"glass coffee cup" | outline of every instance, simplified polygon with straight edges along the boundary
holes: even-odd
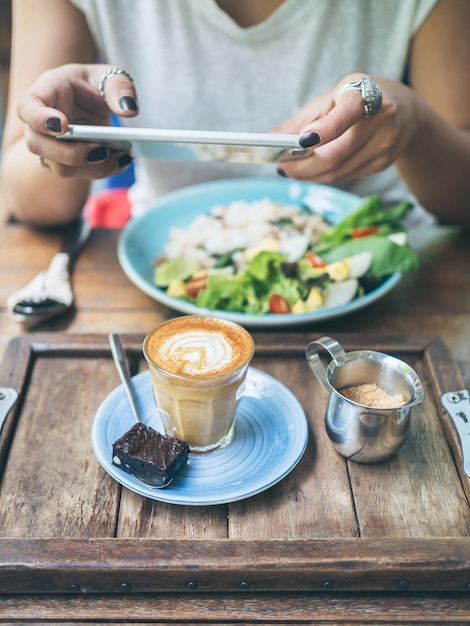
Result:
[[[149,367],[155,401],[161,417],[166,434],[185,441],[193,452],[206,452],[226,446],[232,440],[236,409],[243,392],[248,368],[254,353],[254,342],[249,332],[236,323],[210,316],[189,315],[169,320],[150,332],[144,340],[143,352]]]

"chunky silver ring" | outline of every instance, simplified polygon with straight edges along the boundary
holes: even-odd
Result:
[[[106,101],[105,93],[104,90],[105,84],[109,77],[113,75],[124,75],[133,83],[134,81],[130,74],[124,70],[119,68],[114,68],[104,73],[99,82],[99,92],[102,98]]]
[[[43,168],[50,169],[50,167],[45,161],[43,157],[39,155],[37,155],[37,162],[39,166],[39,167]]]
[[[363,97],[364,117],[369,118],[377,114],[381,107],[382,101],[382,90],[378,84],[370,78],[365,77],[360,80],[355,82],[350,82],[346,84],[340,89],[339,94],[351,89],[359,91]]]

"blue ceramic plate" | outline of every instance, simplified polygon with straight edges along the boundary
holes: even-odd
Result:
[[[384,281],[378,288],[342,306],[319,309],[310,313],[277,315],[273,314],[255,315],[217,310],[209,310],[168,295],[153,284],[153,262],[162,254],[172,227],[186,228],[200,213],[206,213],[217,203],[227,204],[236,200],[253,201],[268,198],[274,201],[292,204],[304,204],[333,223],[337,223],[359,206],[363,199],[355,195],[324,185],[281,179],[250,178],[218,181],[191,186],[168,194],[161,198],[155,207],[129,223],[123,230],[118,245],[118,256],[122,269],[131,281],[146,294],[168,307],[185,314],[208,314],[232,320],[246,327],[261,328],[288,326],[329,319],[349,313],[366,306],[387,294],[399,281],[401,274],[395,273]]]
[[[111,392],[99,407],[94,419],[91,436],[93,449],[102,467],[117,481],[129,489],[143,496],[168,503],[184,505],[211,505],[228,503],[250,497],[267,489],[278,482],[290,472],[300,460],[308,442],[308,427],[306,417],[300,404],[292,392],[274,378],[254,368],[249,368],[245,394],[238,405],[233,439],[227,447],[205,454],[190,454],[188,463],[165,489],[157,489],[147,486],[112,464],[112,444],[134,424],[134,418],[124,389],[121,385]],[[162,425],[154,403],[149,372],[142,372],[132,378],[144,422],[162,433]]]

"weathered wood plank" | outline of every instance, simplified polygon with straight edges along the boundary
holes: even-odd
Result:
[[[30,376],[28,393],[25,398],[0,488],[0,499],[5,505],[0,507],[0,534],[5,537],[53,537],[58,536],[87,537],[113,536],[120,491],[119,486],[102,471],[91,448],[90,433],[93,415],[98,403],[116,385],[109,362],[103,359],[45,359],[37,358]]]
[[[64,622],[94,624],[122,623],[123,615],[127,616],[126,623],[173,625],[194,623],[194,615],[198,616],[197,624],[218,625],[242,624],[246,626],[262,623],[281,626],[306,624],[320,626],[346,626],[350,625],[393,626],[398,624],[426,626],[449,624],[461,626],[470,623],[470,595],[466,594],[443,594],[430,597],[420,594],[403,593],[397,594],[346,594],[339,596],[327,592],[312,595],[302,594],[229,595],[193,595],[189,597],[178,595],[142,595],[122,597],[112,596],[79,596],[63,597],[34,596],[30,598],[19,596],[8,596],[0,599],[0,615],[3,620],[11,619],[16,626],[19,620],[35,624]]]
[[[330,589],[336,592],[391,591],[467,591],[470,578],[470,562],[467,538],[419,539],[343,539],[246,541],[238,540],[179,540],[69,539],[54,538],[50,539],[2,539],[0,559],[0,593],[119,593],[130,591],[134,593],[166,592],[207,593],[216,592],[319,591]]]
[[[222,505],[206,507],[177,506],[144,498],[126,489],[123,489],[121,498],[117,531],[117,538],[147,538],[172,539],[179,537],[183,539],[223,539],[227,537],[227,505]]]

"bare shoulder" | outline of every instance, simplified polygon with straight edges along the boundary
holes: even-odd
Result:
[[[26,92],[42,73],[51,68],[68,63],[92,63],[95,57],[94,46],[83,14],[68,0],[13,0],[13,11],[10,79],[5,134],[7,138],[22,132],[22,128],[16,114],[16,102]]]
[[[470,39],[468,32],[470,25],[470,2],[466,0],[439,0],[416,34],[410,50],[409,71],[411,87],[418,93],[449,121],[457,126],[469,125],[470,121],[470,109],[468,105],[470,98],[470,81],[468,81],[468,69],[470,65]]]
[[[42,66],[40,72],[57,65],[72,62],[93,62],[92,41],[84,15],[68,0],[13,0],[12,42],[14,58],[26,56],[31,60],[37,59],[33,66]]]

